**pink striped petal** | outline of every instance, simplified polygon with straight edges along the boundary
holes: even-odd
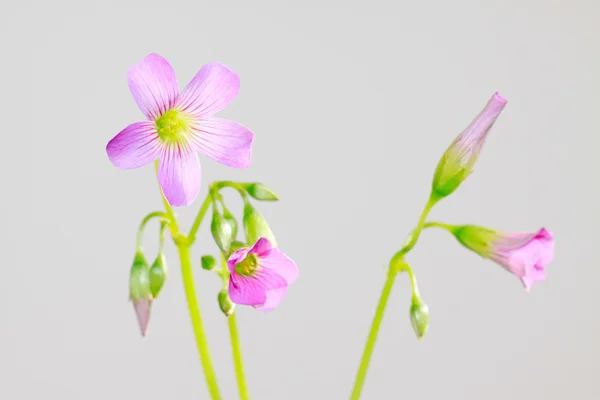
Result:
[[[263,268],[274,272],[283,277],[288,284],[290,284],[295,281],[299,273],[298,269],[294,261],[292,260],[279,250],[277,248],[273,248],[268,252],[269,253],[259,257],[259,265]]]
[[[203,66],[182,92],[179,99],[178,106],[180,110],[188,112],[199,118],[211,116],[224,108],[235,98],[239,91],[240,81],[238,75],[227,67],[217,61]]]
[[[158,158],[162,148],[155,125],[153,122],[137,122],[126,127],[109,142],[106,147],[107,154],[111,162],[117,167],[121,169],[131,169],[140,167],[148,164]]]
[[[212,159],[225,165],[236,168],[248,168],[251,160],[252,144],[255,136],[254,133],[242,125],[235,122],[219,118],[209,117],[195,122],[191,129],[192,136],[191,141],[196,147],[199,150]]]
[[[160,156],[160,161],[158,173],[158,179],[164,195],[171,205],[176,206],[186,206],[192,203],[197,196],[200,190],[201,170],[198,156],[195,150],[189,146],[182,146],[172,145],[165,148]]]
[[[287,287],[270,290],[266,292],[266,299],[263,305],[254,306],[254,308],[260,311],[265,312],[269,312],[276,308],[286,295],[287,291]]]
[[[234,272],[230,275],[229,290],[229,294],[230,298],[234,303],[244,305],[259,306],[264,304],[267,299],[267,292],[271,290],[286,287],[287,283],[284,278],[272,270],[264,269],[259,269],[256,274],[250,277],[242,276]]]
[[[129,87],[136,102],[141,110],[149,119],[154,120],[158,118],[161,114],[174,107],[178,99],[178,85],[175,73],[167,60],[157,54],[152,53],[129,69],[128,74],[128,79]]]

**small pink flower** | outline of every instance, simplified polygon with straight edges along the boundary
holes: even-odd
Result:
[[[261,311],[267,312],[276,308],[286,294],[288,285],[292,283],[298,276],[298,270],[296,264],[282,252],[272,246],[268,239],[261,238],[250,248],[242,248],[231,255],[228,261],[228,268],[231,274],[229,284],[229,297],[235,303],[243,305],[249,305]]]
[[[169,62],[157,54],[152,53],[128,70],[129,87],[136,102],[149,121],[133,123],[120,132],[108,143],[106,150],[110,161],[119,169],[131,169],[141,167],[159,159],[158,178],[163,192],[169,203],[175,206],[189,205],[199,193],[201,172],[197,150],[214,160],[231,167],[245,168],[249,166],[254,135],[249,129],[235,122],[211,116],[226,107],[237,95],[240,83],[239,78],[232,70],[217,62],[204,65],[183,91],[179,92],[176,76]]]
[[[545,267],[552,261],[554,254],[554,244],[553,235],[544,228],[535,233],[505,233],[473,225],[450,227],[451,231],[464,246],[484,257],[494,261],[521,279],[525,288],[528,292],[533,284],[546,279]]]
[[[553,236],[547,229],[543,228],[536,233],[519,233],[505,234],[499,233],[496,239],[491,244],[489,258],[496,262],[515,275],[520,278],[527,291],[529,291],[534,283],[540,282],[546,279],[545,267],[552,261],[554,254],[554,243]]]

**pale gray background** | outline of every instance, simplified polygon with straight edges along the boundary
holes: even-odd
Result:
[[[416,341],[408,319],[409,285],[402,275],[393,291],[364,391],[364,399],[598,399],[599,318],[597,289],[600,276],[597,254],[600,76],[600,8],[596,0],[552,1],[295,1],[39,1],[3,3],[0,31],[1,50],[3,258],[0,269],[0,399],[208,399],[191,331],[174,248],[167,246],[172,275],[154,310],[148,339],[142,340],[126,292],[137,224],[145,213],[162,207],[151,167],[125,172],[113,168],[105,155],[105,143],[127,124],[144,118],[128,92],[126,70],[152,51],[170,60],[183,87],[204,63],[220,60],[242,76],[240,96],[220,115],[248,125],[257,134],[250,170],[232,170],[203,157],[203,190],[213,179],[261,180],[277,191],[283,201],[262,206],[284,251],[296,260],[302,272],[279,309],[270,314],[239,308],[239,324],[252,399],[347,399],[391,254],[398,249],[426,199],[434,167],[444,149],[498,89],[510,102],[493,130],[475,172],[454,196],[438,204],[431,217],[450,222],[473,222],[510,231],[548,228],[556,234],[556,258],[548,269],[548,280],[526,295],[516,278],[459,247],[444,231],[427,231],[410,257],[431,312],[431,329],[423,342]],[[195,256],[199,289],[213,357],[224,399],[237,398],[226,324],[215,303],[220,280],[198,268],[200,254],[216,250],[204,225]],[[201,198],[191,208],[178,210],[183,226],[189,226]],[[150,233],[145,245],[151,255],[157,242]],[[240,207],[233,194],[227,200]]]

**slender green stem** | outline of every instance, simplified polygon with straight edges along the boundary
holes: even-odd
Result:
[[[358,400],[361,394],[369,364],[372,355],[379,330],[385,310],[397,272],[394,268],[389,268],[388,276],[383,289],[371,327],[358,372],[355,381],[354,387],[351,396],[351,400]]]
[[[138,229],[136,243],[136,247],[140,250],[141,246],[143,234],[145,227],[149,221],[155,218],[162,218],[166,220],[170,219],[169,218],[164,212],[160,211],[155,211],[146,215],[140,224],[139,228]]]
[[[228,317],[227,316],[230,335],[236,375],[238,386],[239,395],[241,400],[248,400],[249,396],[244,371],[241,353],[241,349],[237,327],[236,318],[236,314],[235,312]]]
[[[209,352],[206,335],[204,330],[199,306],[195,290],[189,244],[181,243],[177,245],[180,258],[181,264],[184,287],[193,328],[197,346],[205,376],[206,382],[212,399],[217,400],[221,399],[216,379],[216,375],[214,370]]]
[[[211,197],[210,192],[204,201],[190,230],[188,236],[188,241],[191,245],[195,240],[196,234],[205,215],[211,203]]]
[[[423,229],[427,228],[436,227],[444,229],[450,232],[453,232],[456,228],[456,226],[454,225],[438,222],[428,222],[424,224]]]
[[[417,242],[421,232],[424,227],[426,218],[430,211],[437,201],[433,196],[431,196],[425,206],[422,212],[419,220],[415,228],[409,236],[409,238],[403,247],[395,256],[400,257],[406,254],[415,246]]]

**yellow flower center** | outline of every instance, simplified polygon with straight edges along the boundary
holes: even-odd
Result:
[[[257,268],[258,266],[258,262],[257,258],[255,254],[248,254],[245,259],[239,262],[235,266],[235,272],[240,275],[245,276],[252,276]]]
[[[169,110],[160,116],[155,122],[159,137],[162,141],[169,142],[173,142],[178,141],[185,137],[188,133],[190,118],[183,113],[177,110]]]

